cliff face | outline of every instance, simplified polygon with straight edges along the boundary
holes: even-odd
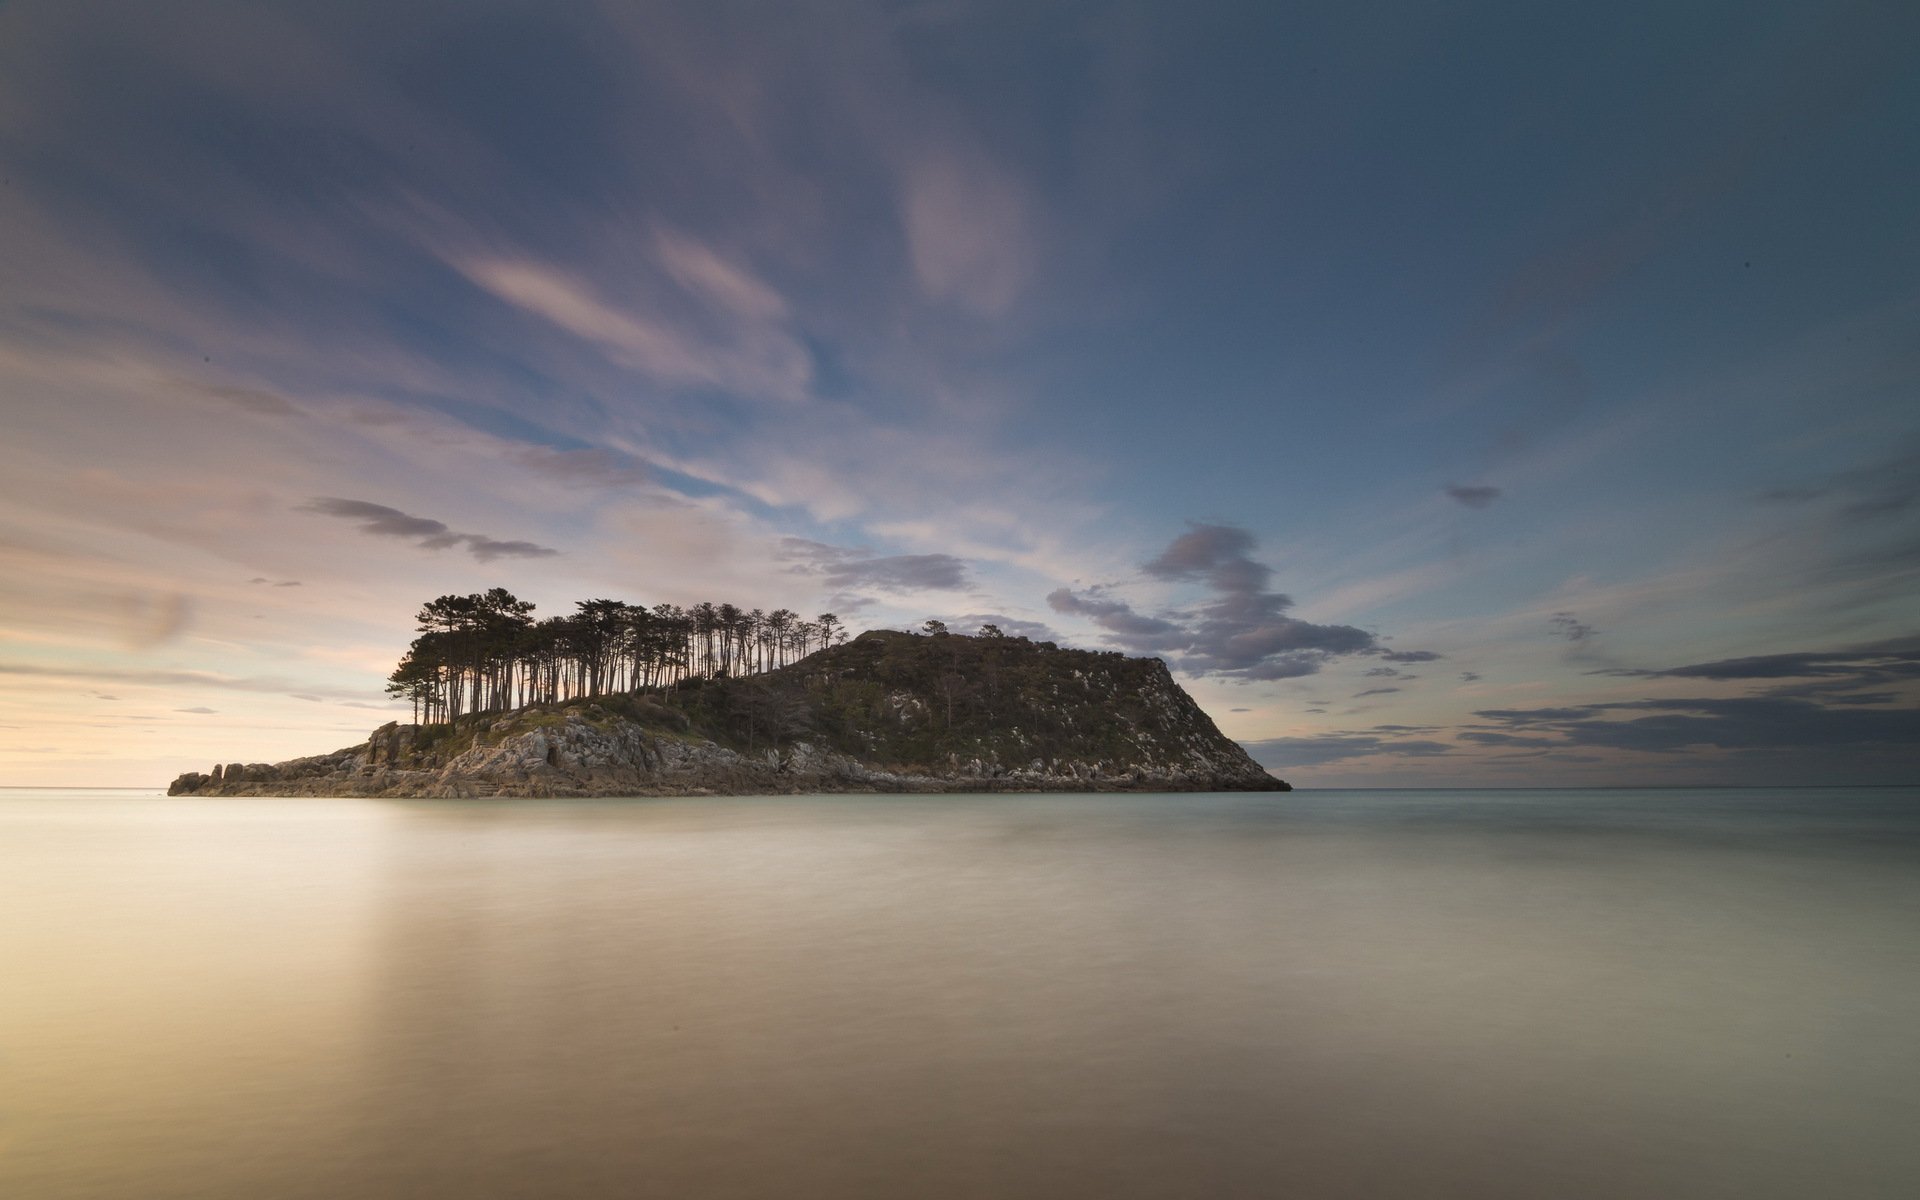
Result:
[[[169,794],[384,796],[388,797],[577,796],[874,792],[1286,790],[1199,710],[1160,662],[1002,638],[920,637],[880,630],[767,675],[695,683],[669,695],[616,696],[467,717],[451,726],[382,726],[362,746],[279,764],[233,764],[176,779]]]

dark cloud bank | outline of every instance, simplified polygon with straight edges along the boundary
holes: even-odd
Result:
[[[1270,739],[1246,744],[1257,760],[1276,769],[1375,756],[1429,757],[1477,750],[1590,762],[1573,751],[1624,751],[1666,758],[1668,765],[1683,765],[1682,756],[1707,752],[1718,776],[1748,782],[1913,783],[1920,774],[1920,708],[1914,704],[1914,687],[1920,683],[1920,636],[1832,651],[1793,652],[1705,662],[1662,669],[1611,669],[1594,673],[1624,677],[1755,685],[1747,695],[1666,697],[1545,707],[1476,710],[1480,722],[1451,729],[1456,745],[1406,735],[1443,731],[1383,726],[1316,737]]]
[[[415,516],[394,508],[365,501],[332,497],[319,497],[299,509],[357,522],[360,531],[372,535],[410,540],[422,548],[436,550],[462,546],[478,561],[488,562],[501,558],[539,558],[559,555],[558,550],[519,540],[500,540],[481,534],[456,532],[438,520]]]
[[[1141,569],[1148,575],[1161,580],[1202,583],[1212,597],[1190,610],[1153,615],[1139,612],[1105,586],[1056,590],[1046,598],[1054,611],[1086,618],[1105,631],[1104,641],[1130,652],[1167,656],[1174,667],[1193,675],[1211,674],[1251,681],[1286,679],[1315,674],[1329,660],[1340,656],[1377,654],[1393,662],[1422,662],[1439,657],[1431,651],[1387,651],[1370,632],[1351,626],[1316,624],[1288,615],[1294,601],[1286,594],[1268,590],[1272,569],[1250,557],[1256,541],[1247,530],[1221,525],[1195,524]]]

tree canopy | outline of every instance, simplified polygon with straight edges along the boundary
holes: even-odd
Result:
[[[388,679],[387,694],[412,702],[417,723],[448,723],[467,713],[507,710],[538,702],[553,703],[580,698],[672,688],[691,677],[716,678],[767,672],[848,638],[847,628],[835,614],[823,613],[810,622],[789,609],[745,611],[732,604],[705,602],[686,608],[668,604],[645,606],[603,597],[577,602],[573,613],[536,620],[533,605],[498,587],[482,593],[442,596],[423,605],[416,616],[418,635]]]

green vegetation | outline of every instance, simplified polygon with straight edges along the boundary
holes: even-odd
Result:
[[[611,600],[581,601],[573,614],[535,621],[531,605],[498,588],[469,596],[442,596],[418,613],[420,633],[391,677],[388,692],[414,701],[417,726],[407,744],[418,762],[434,762],[517,735],[577,719],[606,730],[634,725],[655,736],[700,740],[751,755],[802,741],[879,767],[936,773],[964,768],[1004,770],[1080,762],[1122,772],[1165,766],[1169,758],[1231,746],[1156,661],[1011,638],[989,624],[976,637],[952,633],[940,620],[927,620],[920,634],[872,630],[850,641],[833,613],[808,623],[784,608],[767,615],[724,604],[649,608]]]
[[[732,681],[726,693],[754,695],[764,712],[796,715],[813,741],[873,763],[938,769],[971,758],[1013,766],[1039,761],[1102,761],[1119,766],[1147,766],[1152,748],[1200,722],[1216,737],[1210,722],[1172,682],[1158,660],[1129,658],[1118,653],[1070,650],[992,632],[976,637],[949,634],[941,626],[924,636],[877,630],[760,679]],[[773,737],[790,737],[798,731],[774,725]]]
[[[786,746],[799,739],[879,766],[941,770],[972,758],[1013,768],[1033,761],[1100,761],[1126,767],[1151,765],[1151,746],[1165,746],[1198,721],[1216,738],[1210,722],[1168,679],[1163,664],[1113,653],[1070,650],[1021,638],[873,631],[778,670],[759,675],[691,681],[668,696],[627,698],[651,703],[650,711],[619,714],[656,729],[677,718],[679,729],[730,748],[749,752]]]
[[[664,604],[651,608],[608,599],[581,601],[573,614],[534,620],[534,605],[496,587],[484,593],[442,596],[424,605],[417,615],[419,635],[389,678],[387,693],[412,702],[416,723],[453,725],[463,714],[505,711],[536,703],[553,704],[583,698],[672,689],[693,679],[730,677],[773,670],[818,648],[844,641],[847,633],[837,616],[826,612],[810,623],[788,609],[744,611],[732,605],[704,603],[686,609]]]
[[[585,633],[563,650],[557,684],[539,658],[511,652],[535,625],[505,592],[428,606],[422,616],[474,614],[475,629],[430,629],[416,642],[408,661],[432,664],[428,651],[445,650],[426,709],[445,717],[426,724],[385,724],[361,747],[273,766],[256,764],[181,776],[170,793],[317,794],[416,796],[525,795],[753,794],[799,790],[1189,790],[1218,788],[1284,790],[1194,704],[1159,661],[1038,643],[986,627],[970,638],[930,621],[922,634],[874,630],[776,666],[789,650],[715,629],[710,651],[696,629],[666,660]],[[520,634],[493,641],[510,652],[490,657],[486,619],[503,611]],[[623,609],[583,606],[578,621]],[[628,631],[661,628],[628,618]]]
[[[681,675],[670,685],[535,703],[504,713],[487,709],[419,729],[410,747],[422,760],[437,762],[470,748],[575,719],[606,730],[628,723],[657,736],[706,741],[749,754],[804,741],[881,766],[938,771],[973,760],[1015,769],[1035,762],[1104,762],[1119,770],[1148,766],[1200,730],[1208,742],[1221,738],[1208,719],[1170,680],[1162,663],[1113,653],[1073,650],[994,633],[971,637],[939,631],[926,635],[874,630],[783,667],[747,675]]]

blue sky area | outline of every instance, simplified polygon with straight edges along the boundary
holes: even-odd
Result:
[[[836,612],[856,629],[945,621],[1165,657],[1224,730],[1305,786],[1914,782],[1920,778],[1920,72],[1920,11],[1907,4],[1322,5],[1160,4],[123,3],[26,0],[0,16],[0,783],[146,785],[217,760],[279,758],[348,744],[391,713],[380,691],[425,598],[504,585],[553,613],[589,596]]]

